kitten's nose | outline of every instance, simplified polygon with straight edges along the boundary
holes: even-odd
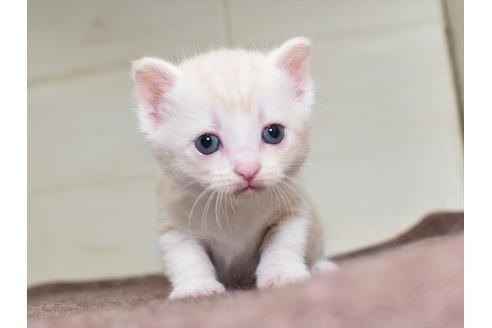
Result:
[[[257,159],[255,152],[246,151],[242,151],[236,155],[234,167],[234,172],[245,179],[246,181],[250,182],[255,176],[258,172],[260,170],[261,166]]]
[[[255,176],[260,169],[261,167],[259,163],[257,162],[247,162],[245,163],[240,163],[234,166],[234,172],[239,175],[243,177],[246,181],[250,182]]]

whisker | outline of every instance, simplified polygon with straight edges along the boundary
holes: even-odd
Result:
[[[218,201],[220,197],[221,193],[219,192],[216,199],[215,200],[215,219],[216,223],[220,230],[222,230],[222,228],[221,228],[218,216]]]
[[[191,208],[188,220],[188,227],[190,224],[191,220],[195,206],[199,203],[198,202],[204,193],[210,191],[210,186],[209,186],[204,189],[203,190],[197,197],[194,202]]]
[[[309,205],[308,204],[303,195],[297,190],[294,187],[287,183],[283,181],[280,181],[281,184],[288,188],[298,197],[301,202],[302,200],[303,205],[305,206]]]
[[[172,192],[174,194],[171,198],[171,199],[175,199],[175,198],[180,196],[181,192],[182,192],[187,188],[191,186],[191,185],[198,184],[198,182],[194,181],[187,184],[186,184],[177,190]]]
[[[304,165],[311,167],[321,169],[327,169],[327,166],[324,166],[320,164],[316,164],[311,162],[304,161],[294,162],[296,161],[291,162],[287,161],[286,164],[289,165],[293,165],[306,166]]]
[[[279,191],[283,194],[285,198],[290,211],[290,214],[293,215],[295,211],[294,210],[290,199],[288,193],[285,189],[282,184],[279,184],[278,187],[279,187]]]
[[[273,187],[275,191],[278,195],[279,196],[278,198],[282,200],[282,202],[286,209],[287,209],[288,205],[288,204],[285,198],[285,195],[280,192],[280,186],[278,185],[277,185],[273,186]]]
[[[205,230],[208,236],[208,228],[207,224],[208,218],[208,213],[210,205],[216,193],[216,191],[212,191],[212,194],[209,196],[202,212],[202,216],[201,225],[202,231],[205,223]]]
[[[229,195],[230,197],[229,193],[223,193],[223,196],[221,200],[221,215],[225,216],[221,219],[225,220],[225,221],[229,230],[231,228],[230,224],[229,217],[230,212],[227,207],[227,202]],[[223,206],[223,210],[222,208]]]
[[[286,175],[284,175],[284,179],[285,178],[299,186],[303,188],[308,194],[312,193],[312,190],[306,185],[305,185],[299,181],[293,178]]]
[[[230,205],[231,209],[235,215],[236,212],[237,214],[237,209],[235,201],[237,200],[229,193],[228,194],[228,201]]]

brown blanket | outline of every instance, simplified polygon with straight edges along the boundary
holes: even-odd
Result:
[[[82,283],[61,283],[38,286],[27,289],[29,327],[258,327],[459,327],[463,327],[463,213],[438,213],[427,217],[407,232],[390,241],[358,251],[333,257],[341,267],[341,272],[319,277],[303,284],[280,289],[263,291],[240,291],[203,299],[171,302],[165,299],[170,287],[167,280],[159,275],[135,278]]]

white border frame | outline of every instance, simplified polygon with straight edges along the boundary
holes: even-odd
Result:
[[[2,313],[0,319],[2,327],[21,327],[26,325],[27,247],[27,147],[27,96],[26,92],[27,80],[27,3],[23,1],[1,1],[0,6],[0,38],[3,46],[0,54],[1,62],[0,85],[2,104],[0,115],[1,164],[0,171],[0,216],[2,224],[0,254],[2,261],[1,297],[2,301],[1,307]]]

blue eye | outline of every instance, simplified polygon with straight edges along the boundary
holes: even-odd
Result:
[[[277,124],[273,124],[266,127],[265,128],[262,133],[262,139],[263,139],[265,143],[272,144],[277,144],[281,142],[284,138],[285,134],[285,128],[281,125]]]
[[[208,155],[213,153],[217,151],[220,147],[220,141],[218,137],[212,134],[203,134],[196,139],[194,145],[195,143],[195,148],[201,153],[205,155]]]

